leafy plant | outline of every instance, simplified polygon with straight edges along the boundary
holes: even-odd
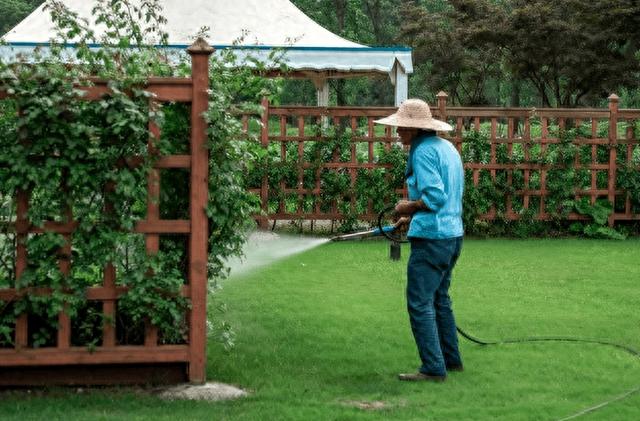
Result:
[[[619,165],[617,173],[617,185],[625,191],[632,207],[632,211],[635,213],[640,213],[640,163],[631,161],[633,162]]]
[[[10,100],[0,102],[0,196],[2,200],[3,230],[1,284],[26,290],[45,286],[49,294],[26,294],[0,307],[0,337],[9,338],[16,316],[26,313],[38,318],[30,343],[37,347],[52,344],[60,310],[70,315],[81,341],[91,347],[97,345],[95,324],[112,323],[97,308],[87,309],[84,293],[87,287],[101,284],[103,268],[109,263],[115,264],[118,282],[129,287],[118,303],[118,317],[132,323],[121,336],[135,336],[133,331],[141,324],[150,323],[159,328],[161,340],[168,344],[183,341],[187,334],[185,313],[190,304],[180,293],[186,279],[184,240],[162,238],[159,252],[148,256],[141,236],[128,233],[147,212],[147,176],[159,155],[189,153],[174,142],[189,132],[189,107],[154,105],[154,96],[144,88],[149,76],[183,76],[189,73],[189,64],[182,58],[175,64],[162,49],[152,45],[166,45],[167,35],[162,29],[165,20],[158,0],[140,2],[99,0],[94,8],[92,22],[80,18],[59,0],[47,3],[58,36],[46,55],[39,52],[13,63],[0,62],[0,88],[10,94]],[[210,245],[209,272],[212,290],[226,271],[225,258],[239,254],[258,202],[245,191],[243,176],[254,151],[248,143],[236,142],[243,126],[236,116],[239,109],[255,109],[256,97],[277,89],[279,83],[257,76],[266,64],[253,60],[253,68],[239,66],[230,49],[211,59],[209,107],[204,116],[209,125],[207,145],[210,153],[209,202],[206,212],[210,220]],[[70,237],[51,233],[25,236],[29,264],[17,281],[12,265],[14,245],[8,229],[16,209],[12,198],[18,190],[30,195],[28,223],[42,228],[47,221],[78,224]],[[161,183],[161,215],[175,215],[188,208],[189,184],[179,180],[181,174],[172,174]],[[85,100],[85,91],[95,76],[105,81],[110,92],[94,102]],[[149,129],[153,123],[164,131],[158,139]],[[70,67],[66,42],[75,43]],[[74,321],[80,313],[92,321],[85,324]],[[59,266],[60,259],[70,261],[68,273]],[[105,29],[99,36],[91,29],[97,26]],[[167,194],[175,199],[167,206]],[[64,251],[71,240],[71,252]],[[101,49],[89,48],[100,43]]]
[[[536,214],[542,211],[538,202],[530,203],[528,208],[524,208],[522,202],[512,208],[518,213],[517,221],[509,221],[505,216],[505,197],[510,196],[515,200],[516,185],[524,189],[524,182],[520,173],[516,171],[511,172],[511,185],[505,171],[496,170],[495,176],[491,176],[487,170],[478,170],[477,183],[473,181],[473,170],[465,170],[465,187],[463,220],[467,233],[478,235],[514,235],[520,237],[535,235],[562,234],[570,233],[592,237],[622,239],[626,236],[619,230],[607,226],[609,216],[613,210],[611,204],[605,200],[598,200],[593,206],[587,197],[576,199],[576,192],[585,186],[590,186],[589,171],[575,166],[576,157],[581,152],[575,138],[585,135],[583,126],[566,130],[557,130],[558,142],[549,144],[544,153],[530,153],[530,160],[524,160],[524,154],[516,150],[514,145],[511,155],[500,144],[496,148],[496,161],[505,164],[534,163],[548,166],[546,182],[545,211],[551,218],[550,222],[536,221]],[[490,162],[490,145],[488,133],[481,131],[468,131],[464,133],[462,157],[465,162],[486,163]],[[575,222],[568,227],[563,223],[571,212],[589,216],[592,220],[587,223]],[[529,188],[541,189],[539,175],[530,174]],[[484,220],[483,215],[489,213],[492,209],[495,213],[495,219],[490,222]],[[625,189],[633,189],[634,176],[630,176],[628,185],[623,183]]]
[[[626,235],[617,230],[607,226],[609,216],[613,211],[613,206],[608,200],[601,200],[597,201],[593,204],[590,203],[589,199],[585,197],[575,203],[575,209],[579,214],[586,215],[592,218],[592,221],[586,224],[575,223],[569,228],[573,231],[582,233],[589,237],[602,238],[607,238],[621,240],[625,239]]]

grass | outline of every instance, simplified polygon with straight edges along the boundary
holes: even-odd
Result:
[[[18,392],[0,395],[0,420],[60,419],[207,420],[215,419],[252,420],[555,420],[619,395],[640,383],[640,362],[624,352],[602,346],[567,343],[524,344],[481,347],[462,340],[461,346],[466,372],[452,374],[444,384],[409,384],[396,381],[397,373],[417,369],[418,361],[405,312],[404,279],[408,250],[403,248],[403,262],[389,262],[385,242],[331,243],[227,282],[220,297],[230,308],[226,316],[237,331],[237,347],[228,355],[217,342],[209,345],[208,378],[234,384],[252,390],[251,398],[226,403],[166,402],[133,390],[94,390],[79,394],[62,388],[37,395]],[[640,349],[640,283],[640,241],[530,240],[467,240],[453,280],[452,295],[459,325],[474,334],[487,339],[541,335],[563,335],[614,340]],[[640,393],[580,418],[586,420],[640,420]],[[355,408],[354,401],[371,405],[377,401],[385,403],[381,410]]]

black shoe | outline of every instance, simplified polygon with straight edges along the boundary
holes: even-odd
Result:
[[[422,381],[443,382],[446,380],[446,376],[436,375],[431,375],[419,372],[415,373],[402,373],[398,375],[399,380],[404,381]]]

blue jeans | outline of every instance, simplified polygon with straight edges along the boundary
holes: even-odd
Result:
[[[411,252],[408,264],[407,303],[411,326],[422,363],[420,372],[432,375],[446,375],[446,367],[463,365],[459,353],[456,326],[448,291],[450,286],[452,271],[460,254],[462,246],[462,237],[447,239],[427,239],[411,238]]]

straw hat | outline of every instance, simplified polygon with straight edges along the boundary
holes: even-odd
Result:
[[[438,131],[450,131],[454,129],[450,124],[433,118],[428,104],[420,99],[408,99],[399,106],[397,112],[385,118],[373,122],[384,125],[400,127],[415,128]]]

